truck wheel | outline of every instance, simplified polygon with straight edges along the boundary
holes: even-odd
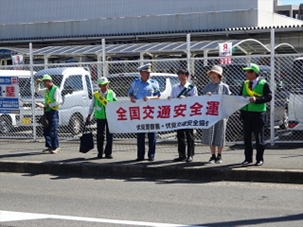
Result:
[[[76,135],[80,134],[83,128],[83,122],[82,118],[76,115],[73,115],[70,120],[69,129],[72,134],[72,135]]]
[[[13,127],[12,122],[10,118],[6,116],[2,116],[1,118],[0,116],[0,133],[4,135],[10,132],[12,128]]]

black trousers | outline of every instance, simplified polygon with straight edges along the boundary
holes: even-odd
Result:
[[[105,155],[110,155],[112,154],[113,136],[109,131],[108,127],[108,123],[106,119],[97,119],[97,142],[98,156],[102,156],[103,153],[105,153]],[[104,150],[103,146],[104,148],[105,131],[105,127],[106,129],[106,145]]]
[[[181,129],[177,131],[178,149],[179,157],[186,157],[185,150],[186,152],[186,141],[185,141],[187,138],[187,157],[193,156],[194,154],[194,136],[193,129]]]
[[[145,133],[137,133],[137,158],[144,159],[145,153]],[[149,158],[153,158],[155,157],[156,147],[156,133],[154,132],[150,132],[152,133],[147,133],[148,137],[148,156]]]
[[[265,148],[264,131],[264,127],[266,123],[267,118],[266,116],[266,112],[250,112],[244,111],[243,114],[243,123],[244,137],[244,141],[245,151],[244,149],[245,160],[251,162],[253,161],[253,149],[252,138],[252,134],[253,132],[255,137],[256,143],[256,151],[257,149],[256,157],[256,161],[264,161],[263,156]]]

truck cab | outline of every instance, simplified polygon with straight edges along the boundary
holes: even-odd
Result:
[[[80,133],[84,124],[93,95],[91,76],[88,69],[81,67],[70,67],[66,68],[55,68],[45,69],[37,72],[34,77],[34,83],[37,79],[41,79],[46,74],[51,76],[54,84],[61,90],[62,99],[63,101],[59,108],[59,128],[73,135],[76,135]],[[32,101],[29,96],[28,98],[22,100],[22,108],[20,112],[21,122],[22,126],[31,126],[33,123],[33,116]],[[35,106],[35,119],[37,123],[43,113],[43,109]],[[35,103],[40,102],[44,103],[44,97],[35,94],[34,99]],[[32,84],[27,84],[28,89]],[[39,84],[43,89],[43,83]]]

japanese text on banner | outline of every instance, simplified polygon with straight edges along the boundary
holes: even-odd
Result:
[[[182,99],[176,99],[168,100],[164,99],[156,100],[150,100],[146,102],[139,100],[135,103],[128,101],[110,102],[107,104],[106,113],[110,131],[112,133],[134,133],[158,131],[170,131],[185,128],[209,128],[221,119],[230,115],[248,103],[248,102],[245,98],[237,96],[214,95],[212,96],[204,96],[190,97]]]

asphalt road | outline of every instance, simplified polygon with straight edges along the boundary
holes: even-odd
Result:
[[[135,178],[122,180],[74,178],[70,176],[61,176],[0,173],[1,194],[0,199],[0,227],[24,226],[62,226],[66,227],[91,226],[190,226],[264,226],[268,227],[303,226],[303,185],[255,183],[223,182],[206,183],[182,180],[161,180],[151,181]]]

